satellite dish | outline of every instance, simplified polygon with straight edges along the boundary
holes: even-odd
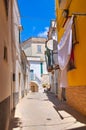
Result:
[[[48,41],[47,44],[48,49],[53,50],[53,39],[52,39]]]

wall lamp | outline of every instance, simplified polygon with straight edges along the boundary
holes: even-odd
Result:
[[[23,30],[23,26],[20,24],[19,23],[18,28],[21,32]]]
[[[62,15],[64,18],[68,18],[69,10],[68,9],[64,9]]]

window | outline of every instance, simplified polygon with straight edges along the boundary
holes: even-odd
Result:
[[[7,60],[7,47],[5,45],[4,50],[4,60],[8,61]]]
[[[71,0],[58,0],[60,9],[64,9],[68,8],[71,2]]]
[[[43,63],[40,63],[40,70],[42,76],[43,73]]]
[[[59,5],[60,5],[62,0],[59,0]]]
[[[33,80],[34,80],[34,70],[30,70],[30,79]]]
[[[13,73],[13,81],[15,81],[15,73]]]
[[[37,45],[37,52],[40,53],[41,53],[41,45]]]
[[[8,16],[8,8],[9,0],[4,0],[6,13],[6,16]]]
[[[67,0],[58,0],[59,2],[59,6],[61,6],[61,4],[65,1]]]

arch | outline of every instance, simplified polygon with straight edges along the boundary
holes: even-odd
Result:
[[[36,81],[31,81],[30,84],[30,88],[32,92],[38,92],[39,85],[38,84]]]

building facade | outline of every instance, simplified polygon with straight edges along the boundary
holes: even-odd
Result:
[[[44,74],[48,74],[47,72],[45,58],[44,51],[45,53],[45,46],[46,38],[38,38],[40,37],[36,38],[33,37],[29,39],[22,43],[22,48],[24,51],[27,57],[27,61],[28,59],[30,63],[30,80],[35,81],[39,84],[41,85],[43,80],[42,81],[42,76],[44,76]]]
[[[80,112],[86,116],[86,82],[85,78],[86,72],[85,66],[86,64],[86,60],[84,60],[84,56],[86,55],[86,50],[85,52],[86,45],[85,43],[86,39],[84,34],[86,33],[86,5],[85,7],[86,1],[84,0],[83,1],[83,2],[80,0],[78,4],[78,0],[58,0],[57,2],[56,0],[56,5],[57,23],[58,35],[59,43],[65,31],[68,26],[68,24],[71,18],[73,19],[72,26],[71,24],[72,34],[72,48],[70,58],[68,65],[67,78],[68,76],[68,87],[66,89],[66,96],[68,104],[70,105]]]
[[[25,96],[25,95],[28,91],[29,87],[29,76],[28,76],[30,72],[29,71],[29,60],[28,62],[25,54],[21,47],[20,34],[22,30],[20,15],[20,14],[17,1],[15,0],[13,2],[13,20],[12,37],[13,43],[12,47],[13,51],[12,50],[13,54],[12,58],[13,62],[12,60],[13,66],[13,76],[14,80],[13,85],[14,83],[13,92],[13,107],[15,108],[21,98]]]
[[[0,129],[3,130],[8,130],[10,117],[11,111],[11,103],[12,99],[11,101],[12,91],[12,64],[11,57],[12,59],[11,54],[12,56],[11,47],[11,16],[12,10],[11,12],[12,6],[12,5],[11,1],[7,2],[8,1],[1,0],[0,3],[0,12],[3,12],[1,13],[0,14]]]
[[[30,66],[29,61],[28,61],[26,56],[23,50],[21,48],[21,66],[22,78],[24,79],[21,80],[22,88],[21,95],[23,98],[26,94],[27,96],[28,91],[29,93],[30,85],[29,87],[30,79]]]
[[[0,3],[0,12],[3,12],[1,13],[0,14],[0,130],[7,130],[9,129],[9,125],[13,108],[15,108],[19,100],[19,95],[21,95],[20,98],[23,97],[26,92],[26,89],[28,89],[28,84],[29,84],[27,80],[29,79],[27,79],[29,72],[29,65],[26,58],[25,54],[23,54],[22,50],[21,50],[19,42],[20,36],[20,32],[21,28],[20,23],[20,17],[17,2],[17,0],[7,1],[9,0],[1,0]],[[24,61],[24,64],[21,63]]]
[[[15,108],[19,100],[19,97],[21,92],[18,91],[21,91],[20,85],[21,83],[21,76],[20,78],[21,74],[21,54],[19,42],[19,30],[20,32],[19,27],[20,23],[21,25],[20,17],[20,13],[18,7],[17,1],[15,1],[17,0],[13,1],[13,19],[12,24],[13,26],[12,31],[12,35],[13,47],[12,45],[13,51],[13,57],[12,55],[13,59],[12,57],[13,61],[13,72],[14,80],[13,84],[14,82],[13,93],[13,100],[14,98],[13,103],[13,107]]]
[[[50,86],[50,90],[51,92],[56,94],[57,96],[58,90],[58,68],[57,70],[58,62],[57,47],[57,36],[56,25],[56,21],[55,20],[51,20],[51,21],[48,34],[48,39],[46,43],[46,57],[47,69],[49,72]]]

